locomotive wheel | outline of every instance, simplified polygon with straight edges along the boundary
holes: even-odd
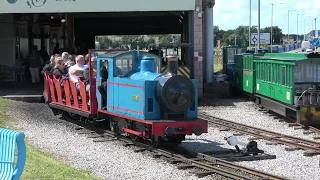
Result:
[[[113,133],[114,136],[118,136],[119,134],[119,132],[118,127],[116,122],[110,122],[110,128]]]
[[[160,139],[158,136],[155,136],[150,139],[147,139],[147,144],[148,144],[153,147],[158,147]]]
[[[129,134],[130,139],[133,141],[137,141],[138,137],[138,136],[131,134]]]

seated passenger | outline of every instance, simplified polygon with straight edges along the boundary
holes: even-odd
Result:
[[[53,70],[53,74],[56,75],[64,75],[68,72],[67,71],[64,65],[64,61],[61,57],[57,57],[55,61],[55,65]]]
[[[70,67],[68,72],[70,77],[70,80],[74,82],[76,85],[77,90],[80,90],[78,82],[78,78],[81,77],[83,77],[84,69],[85,71],[84,62],[84,57],[82,55],[78,55],[77,57],[76,55],[76,64]]]
[[[89,83],[90,79],[89,74],[89,70],[90,70],[88,66],[85,65],[86,67],[84,71],[83,78],[84,76],[84,82],[86,86],[86,91],[89,92],[90,90],[90,85]],[[95,79],[96,76],[96,59],[97,58],[93,57],[92,56],[91,61],[92,74]]]
[[[55,65],[55,57],[53,54],[50,59],[50,62],[44,66],[41,72],[41,73],[43,76],[45,72],[52,72]]]
[[[106,93],[107,89],[106,91],[108,76],[108,62],[106,59],[104,62],[104,68],[103,66],[100,70],[101,81],[101,85],[99,86],[98,87],[99,92],[101,93],[102,99],[102,104],[104,111],[106,108],[106,100],[107,98]]]

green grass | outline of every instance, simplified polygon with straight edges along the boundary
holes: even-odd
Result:
[[[84,180],[99,179],[91,176],[89,172],[75,169],[70,166],[62,160],[56,158],[47,153],[43,152],[32,146],[27,143],[26,148],[27,146],[27,158],[25,168],[21,180],[52,180],[50,179],[59,180]],[[5,109],[4,104],[8,102],[0,97],[0,127],[7,125],[7,120],[13,121],[13,119],[9,117],[5,114]],[[15,128],[10,126],[11,129],[17,129]]]

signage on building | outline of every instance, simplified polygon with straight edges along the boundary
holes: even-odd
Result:
[[[260,33],[260,42],[261,46],[263,44],[270,44],[270,33]],[[258,44],[258,33],[251,33],[251,44],[254,45]]]
[[[0,3],[0,14],[3,13],[58,13],[65,12],[63,13],[74,12],[117,12],[140,11],[182,11],[195,10],[195,0],[160,0],[162,1],[156,0],[2,0]]]

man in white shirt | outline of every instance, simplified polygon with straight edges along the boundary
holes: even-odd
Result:
[[[81,55],[77,55],[75,61],[76,59],[76,63],[75,65],[70,67],[69,70],[70,80],[74,82],[76,84],[77,90],[81,89],[79,88],[78,79],[79,77],[83,77],[83,75],[85,68],[84,64],[85,62],[84,57]]]

